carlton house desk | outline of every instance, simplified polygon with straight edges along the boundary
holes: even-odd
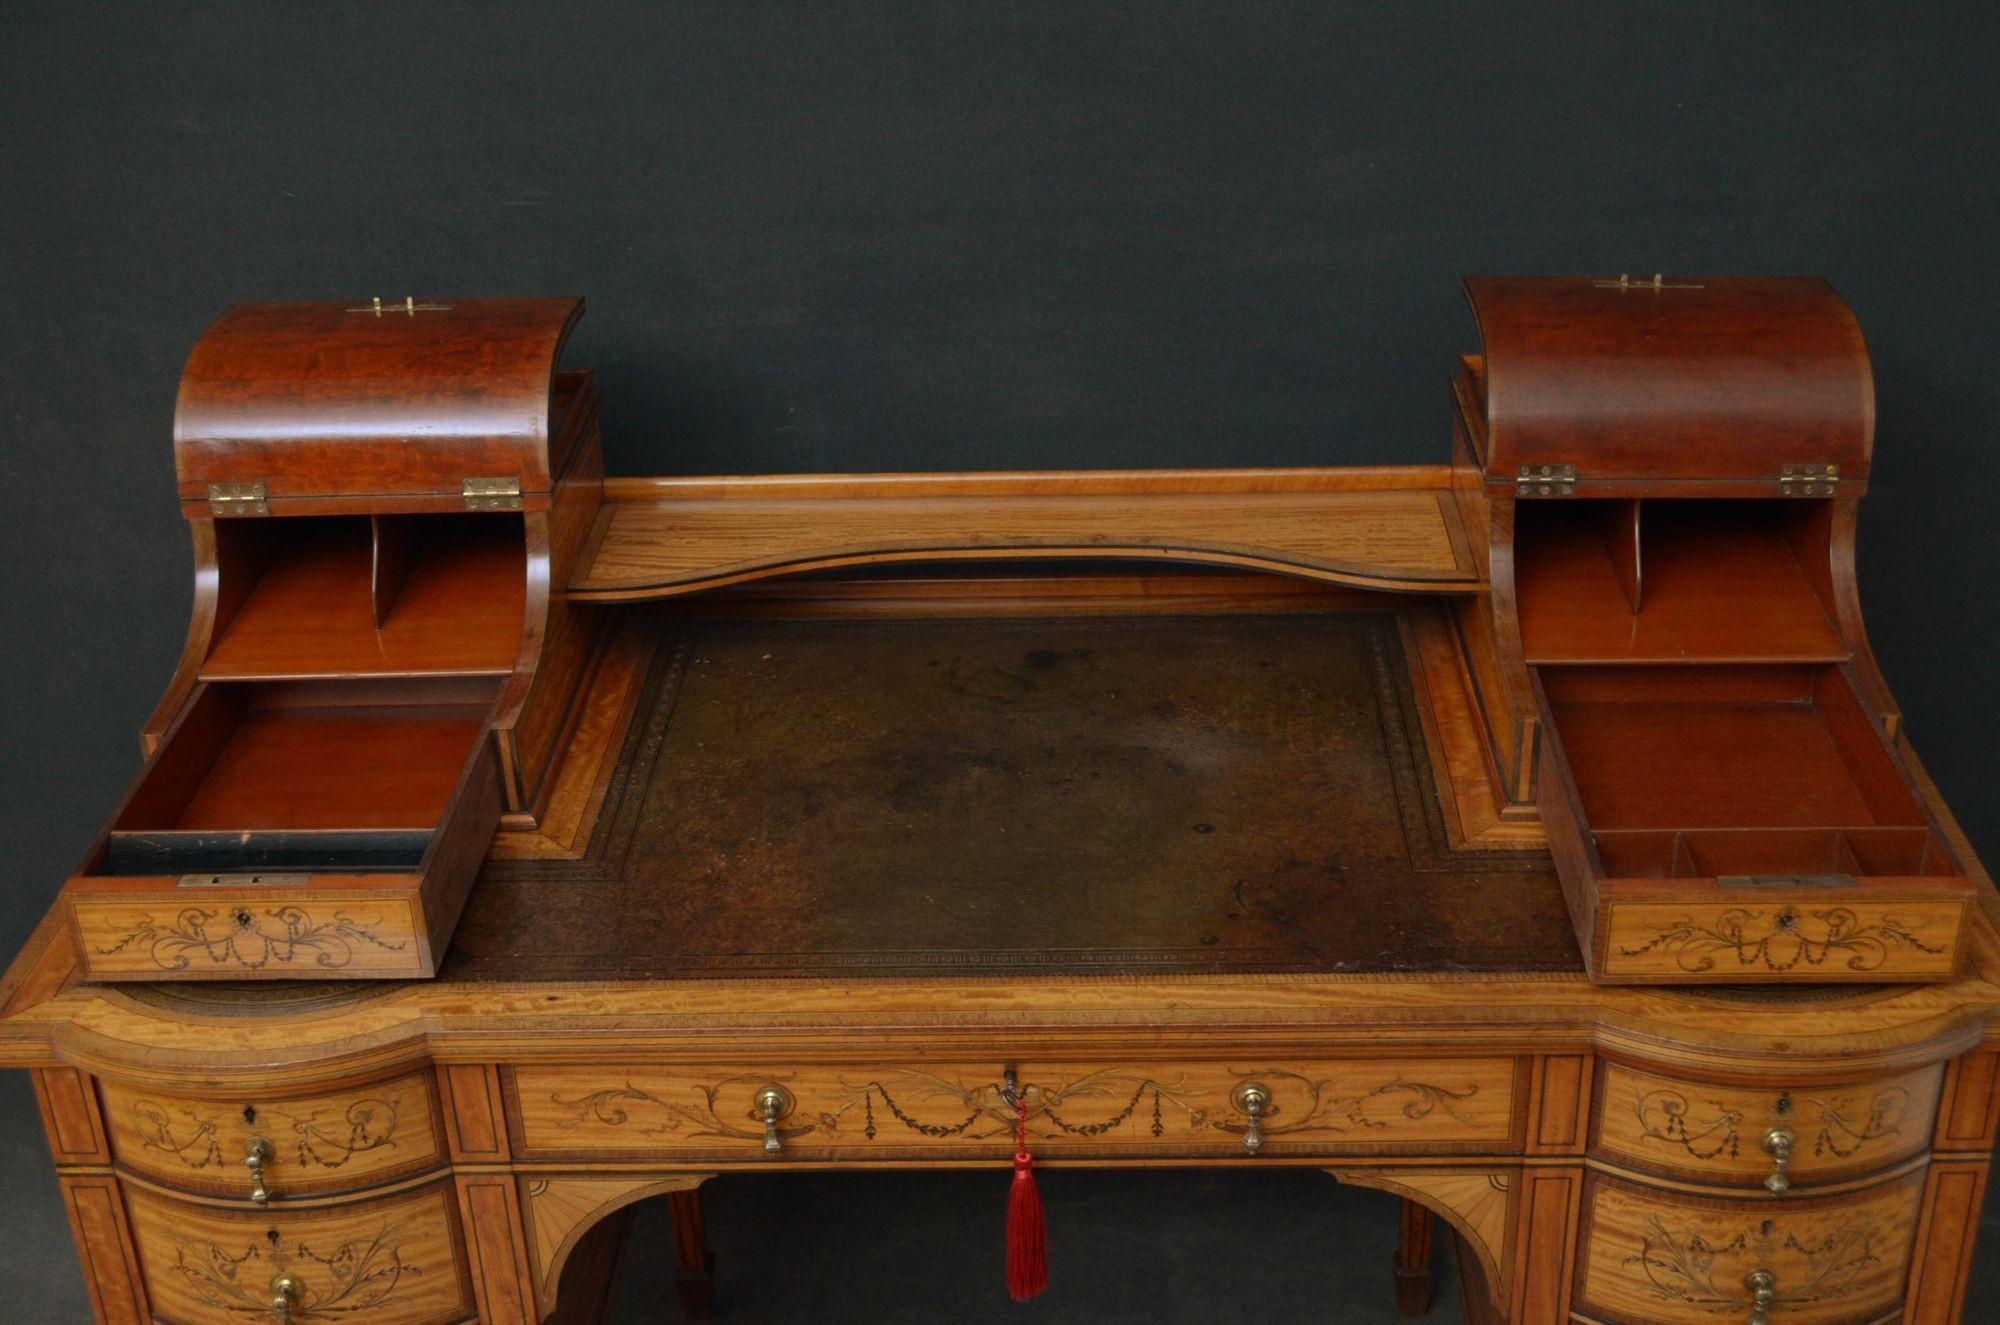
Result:
[[[1914,756],[1862,625],[1853,546],[1874,440],[1872,373],[1856,319],[1817,279],[1472,279],[1483,352],[1452,362],[1449,462],[1404,468],[652,478],[604,475],[592,375],[559,365],[578,299],[234,305],[193,348],[178,396],[173,443],[197,586],[185,650],[142,737],[146,763],[0,985],[0,1061],[31,1071],[97,1317],[104,1322],[578,1322],[597,1319],[629,1206],[671,1193],[686,1304],[705,1306],[699,1184],[721,1172],[986,1166],[1003,1210],[1011,1171],[1094,1165],[1307,1166],[1404,1201],[1403,1277],[1420,1285],[1430,1231],[1455,1239],[1468,1318],[1525,1325],[1933,1325],[1958,1319],[2000,1111],[2000,950],[1993,887]]]

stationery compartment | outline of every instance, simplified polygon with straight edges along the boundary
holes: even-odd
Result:
[[[503,514],[408,514],[286,517],[225,522],[218,566],[224,588],[214,644],[200,670],[211,680],[395,674],[504,674],[510,670],[522,645],[526,574],[522,518]]]
[[[1523,650],[1528,663],[1652,663],[1762,661],[1842,661],[1851,654],[1831,620],[1827,503],[1819,501],[1650,499],[1633,498],[1521,503],[1516,512],[1516,589]]]
[[[550,613],[550,574],[584,538],[601,475],[591,377],[555,367],[580,299],[424,301],[377,301],[232,305],[189,354],[176,403],[174,455],[178,492],[192,531],[196,581],[188,641],[172,683],[144,733],[148,763],[63,893],[83,975],[101,980],[427,977],[434,974],[499,821],[516,729],[532,716],[531,739],[546,743],[581,672],[583,630]]]

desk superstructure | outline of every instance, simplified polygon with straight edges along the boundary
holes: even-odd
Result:
[[[2000,945],[1992,886],[1916,760],[1862,630],[1852,548],[1874,440],[1872,378],[1853,315],[1815,279],[1470,280],[1486,351],[1455,365],[1451,463],[1405,468],[634,479],[603,476],[595,384],[558,363],[581,300],[237,305],[202,338],[184,374],[174,441],[198,579],[187,649],[143,740],[148,761],[0,990],[0,1061],[31,1069],[100,1320],[363,1320],[390,1325],[595,1320],[631,1204],[671,1193],[688,1308],[707,1294],[696,1189],[721,1171],[991,1165],[1002,1190],[1020,1107],[1041,1164],[1306,1164],[1405,1201],[1406,1278],[1419,1278],[1428,1212],[1458,1239],[1468,1318],[1484,1322],[1948,1322],[1958,1317],[2000,1109]]]

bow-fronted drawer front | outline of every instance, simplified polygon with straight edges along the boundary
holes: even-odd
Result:
[[[183,1190],[240,1199],[248,1204],[280,1204],[291,1198],[360,1189],[423,1173],[445,1161],[434,1079],[427,1071],[317,1095],[220,1100],[180,1096],[111,1081],[102,1083],[104,1115],[114,1156],[122,1168]]]
[[[126,1193],[134,1236],[155,1319],[173,1325],[206,1325],[210,1323],[351,1321],[379,1325],[445,1325],[470,1319],[476,1311],[451,1183],[440,1181],[374,1200],[271,1211],[243,1210],[175,1199],[129,1184]]]
[[[1398,1153],[1501,1153],[1517,1147],[1520,1126],[1515,1058],[1353,1059],[1349,1060],[1019,1063],[1011,1073],[997,1062],[858,1065],[732,1065],[523,1067],[510,1074],[516,1157],[573,1160],[650,1156],[731,1159],[987,1156],[1009,1153],[1022,1122],[1035,1151],[1076,1156],[1109,1154],[1196,1155]]]
[[[1847,1084],[1749,1087],[1667,1078],[1615,1063],[1602,1065],[1591,1153],[1615,1163],[1703,1181],[1762,1186],[1774,1195],[1786,1195],[1797,1184],[1848,1177],[1888,1168],[1922,1151],[1929,1142],[1938,1104],[1942,1064]]]
[[[1924,1180],[1921,1169],[1859,1191],[1776,1203],[1755,1197],[1727,1198],[1642,1187],[1602,1175],[1592,1176],[1585,1195],[1575,1303],[1580,1314],[1613,1325],[1764,1325],[1844,1325],[1876,1321],[1893,1311],[1903,1298]]]

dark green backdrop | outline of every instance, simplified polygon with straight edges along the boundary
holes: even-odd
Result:
[[[1932,770],[1988,857],[2000,859],[1993,451],[2000,381],[1994,372],[2000,10],[1968,4],[777,4],[11,4],[0,18],[0,499],[5,506],[0,947],[12,952],[134,769],[136,731],[176,658],[190,589],[185,536],[172,499],[168,428],[180,360],[207,320],[233,298],[582,293],[591,303],[571,356],[603,372],[610,463],[624,473],[1435,461],[1446,447],[1445,368],[1476,341],[1456,284],[1466,272],[1822,272],[1855,305],[1876,354],[1880,412],[1877,477],[1862,529],[1863,592],[1879,654]],[[83,1301],[21,1078],[11,1075],[0,1262],[15,1319],[80,1320]],[[1098,1269],[1141,1295],[1163,1285],[1142,1257]],[[1149,1310],[1177,1320],[1198,1301],[1177,1290]]]

